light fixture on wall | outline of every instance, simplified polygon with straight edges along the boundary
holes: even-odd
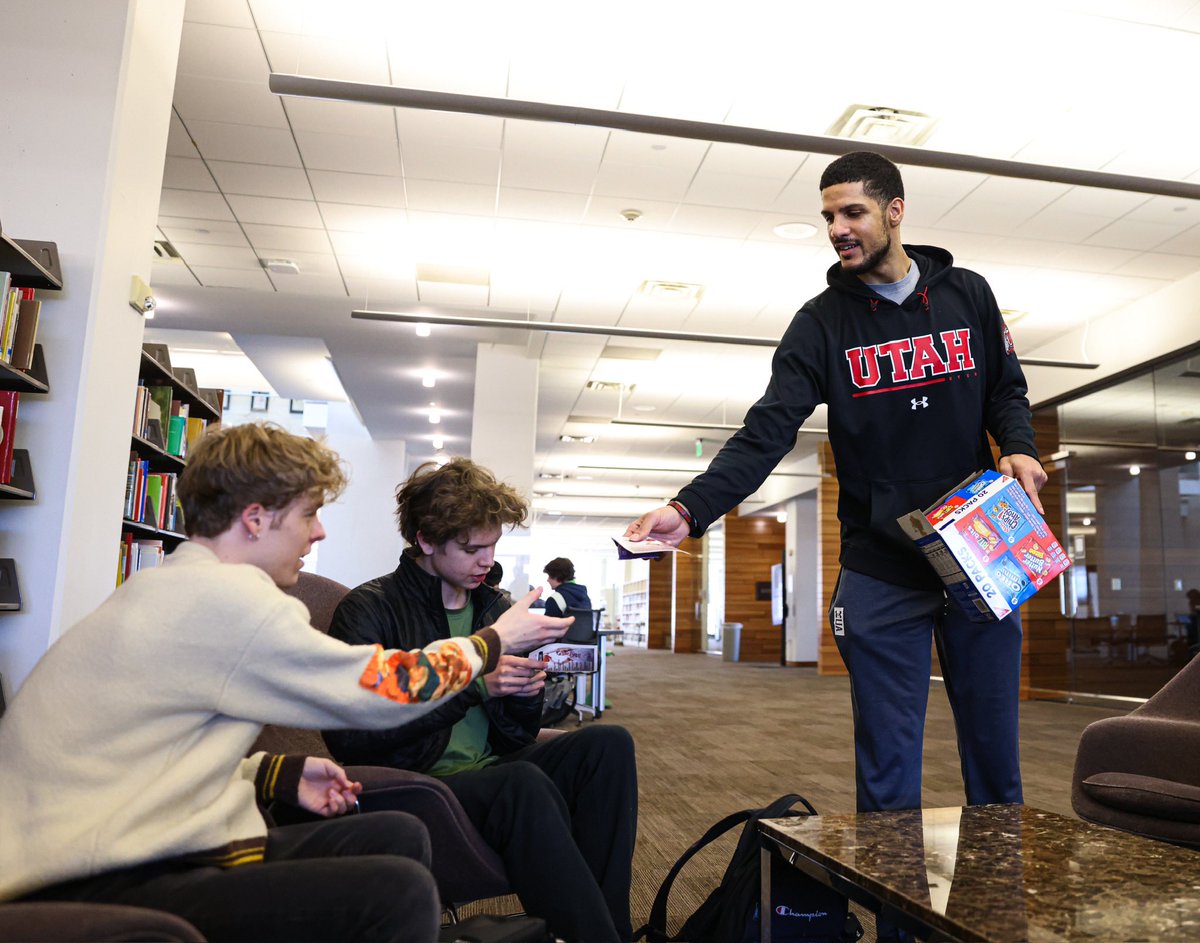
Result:
[[[1192,450],[1188,450],[1185,454],[1185,460],[1190,461],[1195,461],[1197,457],[1197,453]]]
[[[1129,467],[1129,475],[1136,477],[1141,474],[1141,468],[1139,464],[1134,464]]]

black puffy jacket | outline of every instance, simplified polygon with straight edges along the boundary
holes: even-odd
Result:
[[[540,726],[543,695],[485,698],[479,683],[472,683],[462,692],[412,722],[387,730],[331,730],[322,732],[333,756],[342,764],[388,766],[424,773],[441,757],[449,741],[452,727],[473,707],[481,703],[489,719],[489,742],[496,755],[508,754],[534,741]],[[386,649],[417,649],[450,635],[441,593],[441,580],[423,570],[406,550],[395,571],[361,585],[347,594],[334,612],[329,635],[351,644],[380,644]],[[474,611],[472,630],[492,624],[511,605],[499,592],[483,584],[470,593]]]

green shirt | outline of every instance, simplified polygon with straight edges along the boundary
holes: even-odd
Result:
[[[488,765],[495,761],[488,741],[489,719],[481,704],[468,709],[465,716],[453,726],[449,741],[442,755],[428,771],[429,775],[442,777]],[[451,637],[464,637],[471,634],[473,618],[473,605],[469,597],[466,606],[457,610],[446,609],[446,614],[449,624]],[[481,676],[476,682],[486,698],[488,692]]]

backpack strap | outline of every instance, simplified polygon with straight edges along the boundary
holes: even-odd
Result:
[[[653,903],[648,922],[634,933],[634,940],[640,940],[644,935],[649,943],[678,943],[682,938],[678,936],[672,937],[667,935],[667,902],[673,882],[686,863],[699,851],[736,826],[748,822],[752,819],[782,817],[798,802],[807,809],[807,814],[816,815],[815,808],[799,794],[785,794],[762,809],[746,809],[729,814],[713,825],[679,857],[660,886]]]

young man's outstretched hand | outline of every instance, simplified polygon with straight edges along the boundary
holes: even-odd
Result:
[[[689,525],[678,511],[669,506],[664,506],[647,513],[633,522],[625,531],[624,536],[636,542],[650,537],[672,546],[678,546],[690,533]]]

